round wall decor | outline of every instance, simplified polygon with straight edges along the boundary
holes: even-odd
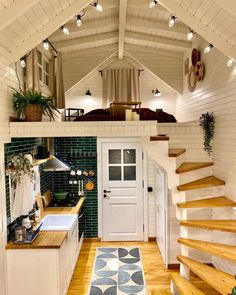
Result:
[[[195,66],[196,66],[197,62],[200,61],[201,55],[200,57],[200,53],[195,47],[192,51],[191,59],[192,61],[192,65]]]
[[[197,81],[202,81],[204,79],[205,69],[204,64],[202,62],[198,61],[195,66],[194,68],[195,70],[195,74]]]
[[[197,81],[195,74],[195,67],[193,66],[191,66],[189,71],[188,78],[188,87],[189,91],[193,92],[196,89]]]

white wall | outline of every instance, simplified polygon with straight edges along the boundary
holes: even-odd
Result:
[[[140,87],[141,95],[142,107],[147,107],[153,110],[161,108],[165,111],[170,113],[174,115],[176,114],[176,93],[168,87],[159,79],[153,75],[147,70],[144,70],[140,75]],[[72,89],[66,93],[66,108],[71,107],[84,108],[86,112],[96,108],[102,108],[102,77],[98,71],[92,74],[85,79]],[[133,68],[128,62],[124,61],[117,61],[117,60],[110,65],[109,64],[109,68],[128,68],[126,67]],[[152,89],[154,89],[157,88],[162,92],[162,96],[156,98],[152,93]],[[84,96],[88,88],[91,91],[92,95],[91,97]]]
[[[235,180],[236,174],[236,154],[235,150],[236,142],[236,98],[236,65],[229,69],[226,65],[227,58],[215,48],[208,54],[202,53],[202,59],[205,65],[206,71],[205,80],[197,84],[197,89],[192,93],[188,92],[185,76],[184,91],[184,95],[177,98],[177,118],[181,121],[198,120],[201,114],[207,112],[214,112],[216,120],[214,148],[214,165],[213,169],[214,175],[226,181],[225,191],[225,195],[232,199],[236,200],[236,184]],[[236,235],[222,232],[213,232],[213,240],[217,242],[236,245]],[[213,209],[213,217],[217,219],[236,219],[236,212],[232,209]],[[236,267],[218,258],[213,258],[214,264],[218,267],[234,274],[236,273]],[[208,43],[199,38],[195,42],[194,47],[202,50]]]

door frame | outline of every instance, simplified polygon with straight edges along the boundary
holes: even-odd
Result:
[[[102,188],[103,184],[102,179],[102,144],[105,143],[140,143],[142,149],[142,142],[141,138],[137,137],[130,138],[121,137],[123,138],[110,138],[112,137],[106,138],[102,137],[102,138],[97,137],[97,175],[98,197],[98,238],[103,239],[103,195]],[[147,181],[147,154],[142,150],[143,159],[142,164],[142,170],[143,188],[142,192],[143,202],[143,212],[144,232],[143,234],[144,238],[144,242],[148,241],[148,204]]]

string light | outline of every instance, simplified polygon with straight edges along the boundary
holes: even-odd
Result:
[[[234,62],[234,60],[230,58],[229,58],[227,62],[227,66],[229,67],[233,66]]]
[[[194,35],[193,29],[192,31],[189,27],[189,31],[187,35],[187,38],[190,42],[193,38],[193,33]]]
[[[47,39],[45,40],[43,40],[43,46],[45,50],[49,50],[49,43]]]
[[[79,28],[80,27],[82,26],[82,22],[81,17],[82,16],[78,15],[76,17],[76,24]]]
[[[20,66],[23,68],[27,67],[26,66],[26,61],[25,57],[21,57],[23,58],[20,58]]]
[[[150,2],[149,5],[149,6],[151,9],[155,7],[156,3],[157,4],[159,3],[155,0],[154,0]]]
[[[177,17],[172,14],[169,19],[169,27],[173,27],[175,24],[176,18]]]
[[[209,53],[214,46],[211,44],[210,44],[204,49],[204,53],[207,53],[205,54]]]
[[[162,95],[160,91],[156,88],[157,89],[153,89],[152,92],[156,98],[157,97],[158,97]]]
[[[96,0],[98,1],[93,4],[90,4],[90,5],[95,7],[97,11],[102,12],[103,10],[103,8],[101,4],[99,4],[98,0]]]
[[[69,35],[70,32],[68,28],[64,25],[62,26],[61,27],[62,32],[66,35]]]

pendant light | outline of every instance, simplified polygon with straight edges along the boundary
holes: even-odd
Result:
[[[157,4],[159,3],[155,0],[151,1],[149,4],[149,6],[151,9],[154,8],[156,5]]]
[[[92,95],[89,89],[88,89],[85,94],[87,96],[92,96]]]
[[[27,67],[26,66],[26,61],[25,57],[21,57],[23,58],[20,58],[20,66],[23,68]]]
[[[234,60],[230,58],[229,58],[227,62],[227,66],[230,67],[232,67],[234,63]]]
[[[45,50],[49,50],[49,43],[47,39],[46,39],[44,40],[43,41],[43,46]]]
[[[64,25],[62,26],[61,27],[62,32],[66,35],[69,35],[70,32],[68,28]]]
[[[209,44],[204,50],[205,55],[206,54],[210,52],[214,46],[211,44]]]
[[[90,5],[95,7],[97,11],[102,12],[103,10],[103,8],[101,4],[100,5],[98,0],[93,4],[90,4]]]
[[[169,23],[168,24],[170,28],[174,26],[175,25],[176,17],[175,15],[174,17],[173,13],[171,16],[170,14]]]
[[[157,89],[153,89],[152,92],[156,98],[157,97],[158,97],[162,95],[160,91],[156,88]]]
[[[189,28],[189,31],[187,35],[187,39],[190,41],[192,41],[194,32],[192,32],[194,31]]]
[[[85,10],[83,10],[82,13],[79,14],[75,16],[76,21],[76,25],[79,27],[83,26],[82,25],[82,18],[85,14]]]

